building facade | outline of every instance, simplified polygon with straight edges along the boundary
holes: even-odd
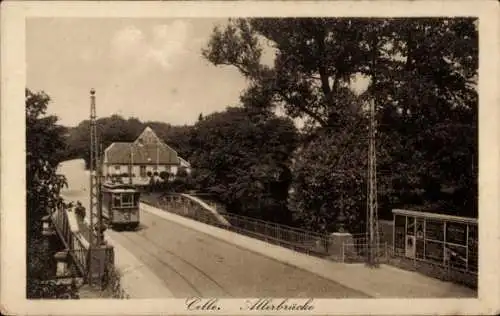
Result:
[[[162,141],[154,132],[150,127],[146,127],[145,129],[134,142],[129,143],[123,142],[117,142],[113,143],[105,149],[102,174],[105,178],[116,177],[129,178],[131,173],[133,183],[141,184],[148,183],[150,178],[147,174],[152,174],[166,172],[170,174],[169,179],[173,179],[181,166],[190,172],[190,163],[178,156],[176,151]]]

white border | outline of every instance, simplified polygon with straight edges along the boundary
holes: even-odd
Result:
[[[500,87],[498,79],[498,38],[498,3],[494,1],[401,1],[275,2],[228,2],[61,2],[2,2],[1,19],[2,102],[1,121],[2,132],[1,153],[2,198],[1,227],[1,301],[5,314],[49,314],[58,315],[83,314],[87,315],[104,314],[170,314],[185,315],[193,313],[185,310],[183,299],[143,300],[28,301],[25,298],[25,195],[24,90],[26,81],[25,50],[25,17],[180,17],[281,16],[355,16],[364,17],[431,16],[476,16],[480,18],[480,68],[479,84],[480,150],[479,169],[480,192],[479,299],[441,299],[437,300],[383,299],[370,300],[348,299],[330,300],[316,298],[314,311],[302,314],[336,314],[340,315],[369,314],[410,314],[414,315],[431,314],[492,314],[499,311],[498,299],[500,295],[499,286],[499,218],[498,188],[499,132],[497,126],[499,100],[496,90]],[[219,300],[224,310],[217,312],[197,312],[210,314],[227,315],[242,314],[239,308],[243,303],[242,299]],[[271,312],[257,311],[251,314],[275,314]]]

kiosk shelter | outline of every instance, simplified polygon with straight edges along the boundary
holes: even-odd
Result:
[[[393,236],[394,255],[411,259],[425,262],[468,273],[477,274],[478,264],[478,230],[477,219],[439,214],[434,213],[395,209],[393,212],[394,229]]]

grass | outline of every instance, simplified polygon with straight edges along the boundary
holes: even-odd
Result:
[[[122,286],[121,281],[122,275],[114,265],[115,264],[108,265],[108,273],[103,283],[104,283],[103,287],[97,286],[91,286],[87,284],[83,286],[79,289],[80,298],[92,299],[96,299],[100,298],[105,299],[129,299],[130,297],[125,291]]]
[[[129,299],[130,297],[125,291],[122,287],[121,282],[121,274],[117,269],[113,267],[113,269],[110,273],[110,282],[108,285],[109,288],[111,293],[111,297],[117,299]]]

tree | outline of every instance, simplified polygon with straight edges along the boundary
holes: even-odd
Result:
[[[334,157],[342,145],[340,141],[334,134],[322,133],[306,145],[300,148],[300,152],[296,153],[293,168],[294,179],[292,185],[292,192],[289,198],[289,204],[296,222],[306,229],[323,233],[330,233],[336,230],[337,218],[341,209],[346,216],[346,226],[351,233],[360,233],[364,230],[366,199],[366,159],[367,149],[365,144],[360,142],[354,144],[340,162]],[[358,136],[366,138],[366,134]]]
[[[196,148],[190,160],[196,171],[193,176],[198,184],[202,189],[218,196],[231,212],[278,221],[287,221],[286,217],[290,215],[286,207],[286,193],[284,197],[282,191],[288,192],[289,180],[286,176],[290,163],[291,154],[295,148],[297,137],[296,129],[290,120],[277,117],[269,113],[254,109],[229,107],[226,111],[207,115],[204,120],[195,124],[191,147]]]
[[[64,138],[65,128],[57,124],[57,116],[46,116],[47,107],[51,98],[43,92],[33,92],[26,88],[25,93],[26,129],[26,197],[27,206],[26,211],[27,223],[27,298],[55,298],[65,294],[66,289],[61,289],[55,285],[43,285],[39,282],[50,277],[50,256],[43,245],[41,232],[42,228],[41,221],[42,217],[49,214],[54,208],[62,202],[60,195],[61,188],[67,183],[64,177],[56,173],[58,164],[64,155],[65,145]]]
[[[102,150],[106,149],[112,142],[129,142],[133,141],[137,138],[144,128],[143,123],[136,119],[132,118],[126,120],[122,117],[118,115],[113,115],[109,117],[100,118],[96,121],[98,133],[98,138],[102,146]],[[82,158],[85,160],[87,169],[89,167],[90,157],[90,120],[84,120],[76,127],[71,130],[67,139],[67,142],[69,151],[68,155],[71,158]]]
[[[154,130],[158,137],[184,157],[188,157],[191,152],[189,145],[190,132],[191,126],[173,126],[167,123],[152,121],[146,122],[142,122],[136,118],[125,119],[118,115],[113,115],[109,117],[99,118],[96,123],[98,128],[98,137],[102,146],[102,150],[106,149],[112,142],[133,142],[140,134],[147,125]],[[82,158],[85,160],[87,169],[89,167],[90,155],[90,120],[84,120],[76,127],[69,129],[69,135],[66,139],[67,149],[65,156],[66,159],[71,159]]]
[[[475,157],[477,157],[477,93],[476,89],[478,56],[478,40],[477,27],[473,19],[417,19],[413,20],[390,20],[386,29],[386,50],[376,62],[377,81],[373,87],[378,93],[380,132],[393,141],[382,144],[392,158],[392,168],[388,164],[384,167],[394,185],[402,190],[393,195],[395,204],[405,204],[405,196],[411,196],[410,191],[416,192],[423,191],[420,195],[421,203],[433,203],[448,199],[442,189],[449,188],[461,193],[461,201],[454,201],[438,210],[450,212],[455,215],[473,216],[477,209],[477,178]]]
[[[475,160],[477,156],[477,94],[476,89],[478,54],[478,38],[476,20],[467,18],[393,19],[328,18],[289,18],[283,19],[254,18],[231,20],[224,29],[215,28],[203,55],[215,65],[228,65],[236,67],[249,80],[249,86],[241,98],[245,105],[268,107],[282,106],[289,117],[306,119],[305,140],[314,141],[328,135],[339,140],[334,152],[325,163],[334,174],[345,173],[347,178],[353,170],[344,170],[341,158],[356,148],[357,135],[365,133],[366,123],[363,106],[369,100],[374,100],[379,124],[377,142],[379,154],[380,184],[383,196],[379,199],[383,205],[402,205],[410,202],[442,199],[442,186],[454,187],[459,192],[466,190],[467,200],[477,200],[476,169]],[[369,78],[367,91],[358,96],[352,90],[353,78]],[[265,42],[270,43],[275,53],[273,65],[265,65],[261,60]],[[464,207],[459,207],[454,203],[455,214],[465,214]],[[464,174],[460,172],[464,163],[472,167]],[[460,141],[455,137],[457,132],[468,137]],[[355,161],[367,160],[365,157],[351,157]],[[305,200],[295,205],[307,205],[310,196]],[[365,212],[360,204],[357,212]]]
[[[260,102],[264,105],[270,106],[283,105],[287,114],[294,118],[300,117],[307,119],[312,125],[329,126],[337,126],[341,111],[356,110],[357,101],[347,88],[353,74],[362,70],[365,49],[359,45],[363,30],[370,28],[373,23],[360,21],[353,23],[346,19],[318,19],[295,18],[291,19],[240,19],[231,21],[225,30],[215,29],[207,48],[203,52],[204,56],[216,65],[234,65],[252,82],[244,98],[248,98],[248,93],[260,95],[270,102]],[[270,41],[276,51],[273,68],[260,63],[263,48],[260,37]]]
[[[56,174],[57,167],[66,148],[64,140],[65,128],[57,124],[57,117],[53,116],[45,116],[47,108],[51,98],[43,92],[34,93],[26,88],[26,154],[27,162],[26,166],[27,184],[27,203],[29,232],[33,232],[32,229],[37,229],[31,224],[39,224],[39,220],[60,201],[59,191],[65,183],[65,179],[61,176]]]
[[[231,20],[225,29],[215,28],[207,47],[202,53],[212,64],[235,66],[251,82],[247,92],[272,102],[261,102],[266,106],[284,105],[288,115],[292,117],[306,117],[316,125],[325,126],[338,125],[338,121],[342,119],[339,112],[350,108],[357,109],[360,105],[345,88],[351,84],[355,75],[369,76],[371,80],[368,96],[375,97],[384,108],[391,104],[406,114],[409,106],[429,114],[438,112],[427,106],[430,96],[448,101],[448,105],[470,107],[476,105],[476,92],[472,89],[476,78],[478,61],[477,30],[473,19],[382,19],[340,18],[288,18],[280,19],[257,18]],[[260,63],[264,47],[262,38],[270,42],[276,53],[273,67]]]

